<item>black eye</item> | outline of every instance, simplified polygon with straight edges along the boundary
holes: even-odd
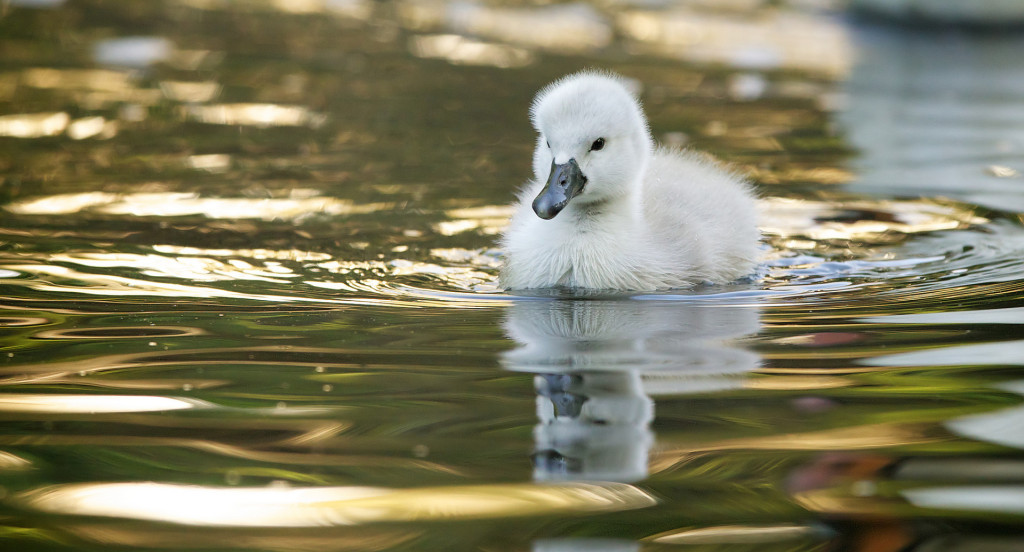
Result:
[[[550,149],[551,145],[550,147],[550,142],[548,141],[546,141],[546,144],[549,149]]]
[[[601,150],[603,148],[605,144],[605,140],[602,138],[597,138],[599,139],[595,140],[591,146],[590,150],[593,151]]]

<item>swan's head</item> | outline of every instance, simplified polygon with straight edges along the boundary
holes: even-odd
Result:
[[[642,175],[653,146],[646,120],[638,101],[627,89],[621,78],[611,74],[582,72],[564,78],[539,91],[531,109],[531,118],[538,135],[533,162],[535,178],[548,183],[533,202],[533,209],[541,218],[551,219],[571,202],[578,204],[597,203],[625,195],[637,184]]]

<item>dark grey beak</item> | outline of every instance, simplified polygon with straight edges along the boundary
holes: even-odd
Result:
[[[547,184],[535,199],[532,204],[533,209],[540,218],[548,220],[556,216],[568,203],[573,197],[582,191],[587,181],[575,159],[570,159],[566,164],[558,165],[552,162],[551,170]]]

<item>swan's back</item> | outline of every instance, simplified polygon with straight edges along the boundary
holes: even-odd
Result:
[[[688,266],[702,267],[698,274],[706,280],[714,282],[730,281],[746,275],[752,271],[757,252],[759,236],[755,203],[751,189],[740,177],[727,171],[705,154],[660,148],[652,156],[643,184],[643,206],[645,223],[655,241],[662,244],[663,253],[677,252],[686,257]]]

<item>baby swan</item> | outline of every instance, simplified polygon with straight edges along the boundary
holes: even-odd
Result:
[[[759,241],[754,198],[746,182],[697,154],[656,147],[639,104],[616,75],[585,71],[566,77],[540,90],[531,107],[531,121],[539,133],[533,158],[534,178],[523,191],[502,241],[505,257],[499,280],[505,289],[525,289],[561,286],[597,289],[644,291],[685,287],[704,282],[724,283],[752,273]]]

